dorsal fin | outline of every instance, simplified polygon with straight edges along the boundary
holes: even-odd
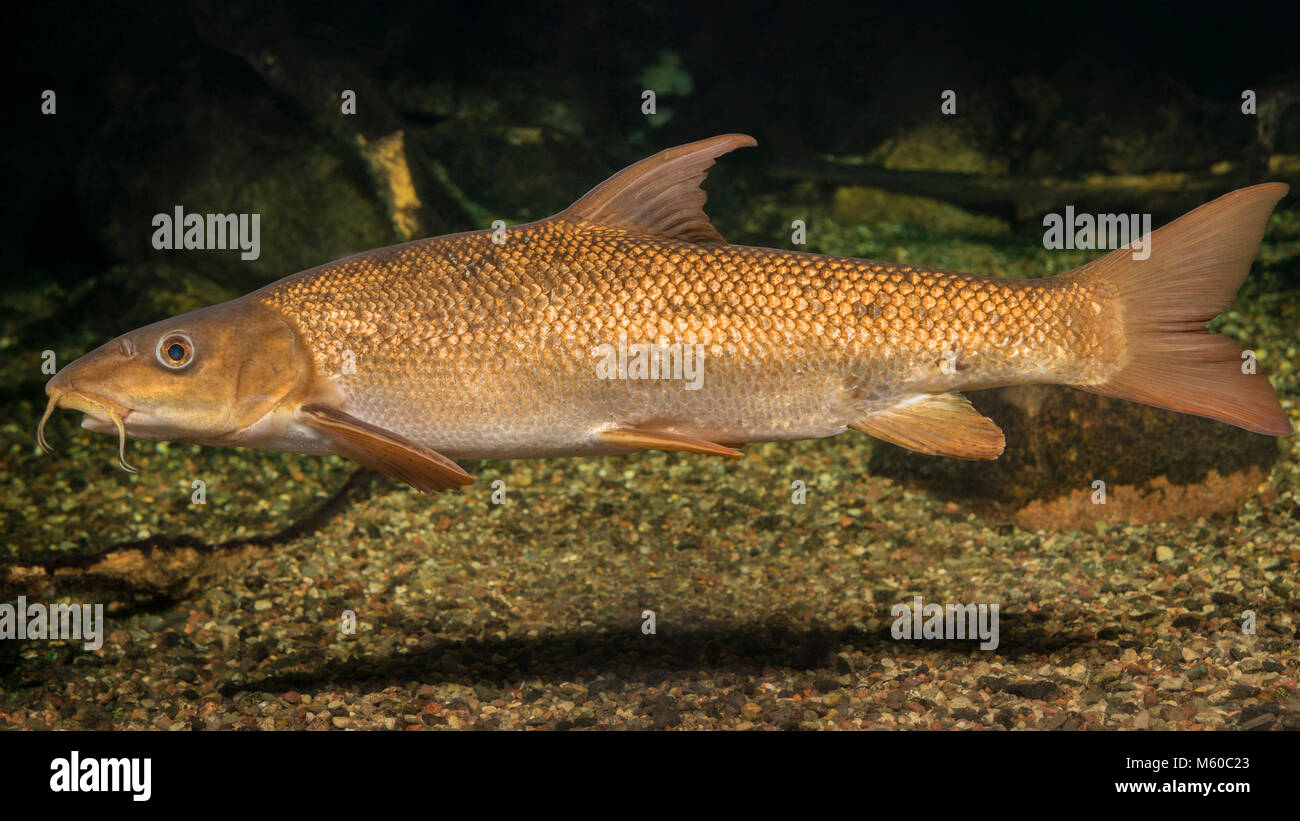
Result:
[[[736,148],[757,145],[756,140],[748,135],[728,134],[664,150],[619,172],[594,188],[557,217],[583,219],[597,224],[698,243],[727,244],[702,211],[707,196],[700,186],[715,158]]]

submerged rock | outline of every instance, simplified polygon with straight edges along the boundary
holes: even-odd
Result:
[[[939,496],[989,501],[1024,512],[1046,514],[1050,503],[1068,496],[1096,512],[1088,515],[1091,520],[1127,521],[1171,517],[1194,517],[1236,509],[1268,472],[1279,455],[1277,440],[1204,418],[1185,415],[1063,387],[1035,385],[969,393],[972,404],[1004,429],[1007,447],[999,459],[985,462],[967,461],[918,454],[881,442],[874,448],[869,465],[870,472],[916,483]],[[1139,511],[1132,502],[1153,490],[1171,504]],[[1168,486],[1193,486],[1214,483],[1212,495],[1169,493]],[[1108,496],[1104,510],[1092,500],[1103,481]],[[1150,485],[1161,478],[1162,490]],[[1071,526],[1061,521],[1055,530]]]

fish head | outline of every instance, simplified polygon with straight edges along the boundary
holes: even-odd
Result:
[[[43,435],[44,424],[56,407],[83,411],[83,428],[128,437],[212,445],[240,444],[250,431],[301,396],[312,379],[312,359],[292,327],[278,312],[249,296],[157,322],[122,335],[66,365],[45,385],[49,402],[36,437],[42,448],[49,450]],[[119,461],[126,470],[123,449],[119,446]]]

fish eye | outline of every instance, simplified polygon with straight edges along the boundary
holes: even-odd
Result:
[[[186,367],[192,361],[194,353],[193,343],[187,335],[173,332],[166,335],[159,341],[156,353],[158,361],[166,367],[175,370]]]

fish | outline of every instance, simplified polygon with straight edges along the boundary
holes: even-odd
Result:
[[[1003,431],[964,397],[965,391],[1024,384],[1056,384],[1217,420],[1266,435],[1285,436],[1294,431],[1263,370],[1242,365],[1251,356],[1205,325],[1231,304],[1258,251],[1268,217],[1289,186],[1272,182],[1232,191],[1144,237],[1145,260],[1123,247],[1064,274],[1019,280],[788,250],[731,245],[705,215],[703,181],[719,155],[757,143],[747,134],[727,134],[664,150],[621,170],[553,217],[526,224],[440,236],[372,250],[290,275],[234,300],[166,319],[126,333],[73,361],[50,378],[36,440],[48,451],[44,426],[56,408],[82,411],[85,429],[118,435],[118,463],[126,470],[126,438],[338,455],[425,491],[452,490],[474,482],[456,460],[584,456],[658,450],[737,458],[748,443],[832,437],[852,429],[919,453],[973,460],[996,459],[1006,447]]]

